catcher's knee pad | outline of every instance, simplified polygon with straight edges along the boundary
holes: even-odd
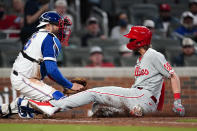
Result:
[[[64,97],[64,94],[63,93],[59,91],[55,91],[52,95],[55,100],[59,100],[60,98]]]

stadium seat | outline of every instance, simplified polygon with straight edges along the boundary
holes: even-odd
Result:
[[[119,56],[119,48],[115,48],[111,47],[112,48],[103,48],[104,55],[106,58],[110,57],[108,58],[112,57],[110,58],[115,58]]]
[[[2,66],[3,67],[12,67],[13,64],[19,52],[20,51],[14,50],[6,50],[8,51],[1,52]]]
[[[5,39],[1,40],[0,41],[0,50],[6,51],[6,50],[10,49],[21,50],[22,49],[22,45],[20,41],[18,40],[12,39],[8,39],[4,40]]]
[[[101,9],[102,9],[110,14],[110,15],[114,13],[114,11],[116,11],[116,9],[114,7],[114,5],[117,5],[114,3],[117,3],[117,1],[111,0],[102,0],[101,3]]]
[[[141,4],[145,1],[143,0],[117,0],[117,5],[122,9],[127,8],[132,5],[135,4]]]
[[[168,61],[169,62],[173,65],[174,65],[173,61],[175,57],[179,55],[182,51],[182,49],[179,45],[179,47],[174,47],[166,49],[166,53],[165,51],[166,55],[166,58]]]
[[[172,4],[171,7],[171,15],[175,17],[180,19],[181,14],[185,11],[188,10],[188,5],[182,4]]]
[[[158,49],[168,49],[182,46],[180,45],[180,41],[171,39],[169,38],[163,38],[161,39],[152,39],[151,43],[152,43],[153,48]]]
[[[165,57],[170,61],[171,61],[171,56],[174,51],[179,51],[181,47],[180,42],[180,41],[167,38],[164,38],[160,39],[152,39],[151,44],[152,42],[152,48],[155,49],[163,54],[164,54]]]
[[[137,57],[136,56],[133,56],[129,57],[119,57],[120,65],[122,67],[134,67],[136,65]]]
[[[3,60],[2,55],[2,51],[0,51],[0,67],[3,67]]]
[[[2,32],[0,32],[0,39],[6,39],[6,34]]]
[[[63,53],[63,58],[64,58],[62,63],[63,63],[64,66],[73,67],[78,67],[85,66],[89,56],[89,48],[74,48],[64,47],[63,49],[62,47]]]
[[[197,55],[193,55],[193,56],[184,57],[185,66],[197,66]]]
[[[77,47],[81,47],[81,41],[79,37],[76,37],[74,36],[70,38],[68,42],[70,47],[77,48]]]
[[[2,62],[1,65],[3,67],[12,67],[13,64],[18,54],[22,48],[22,46],[21,42],[14,40],[0,40],[0,49],[1,55],[0,57]]]
[[[146,3],[158,5],[162,3],[174,4],[175,2],[175,0],[145,0]],[[181,1],[182,1],[183,0],[181,0]]]
[[[179,4],[189,5],[189,0],[173,0],[178,2],[176,3]]]
[[[94,46],[99,46],[104,49],[104,48],[119,47],[119,43],[118,40],[114,39],[107,39],[103,40],[99,38],[92,38],[94,39],[89,39],[87,43],[89,44],[87,45],[91,47]]]
[[[135,25],[142,25],[143,21],[146,19],[154,19],[159,16],[158,11],[158,7],[156,5],[152,4],[137,4],[133,5],[129,7],[129,11],[131,16],[131,23]]]

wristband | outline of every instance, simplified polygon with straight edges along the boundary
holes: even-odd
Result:
[[[180,99],[180,93],[174,93],[174,98],[175,100]]]

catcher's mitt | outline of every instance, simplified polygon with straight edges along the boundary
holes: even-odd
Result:
[[[72,83],[76,83],[84,86],[85,88],[87,84],[87,81],[85,79],[81,78],[76,78],[71,80]]]
[[[87,89],[87,81],[85,79],[81,78],[75,78],[71,80],[72,83],[76,83],[84,86],[85,87],[81,90],[77,91],[70,89],[65,88],[63,92],[65,94],[69,96],[70,95],[75,94],[79,92],[83,91]]]

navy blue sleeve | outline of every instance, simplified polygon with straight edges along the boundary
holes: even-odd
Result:
[[[64,77],[60,72],[58,69],[57,64],[56,62],[48,60],[44,61],[47,73],[47,75],[48,75],[59,84],[63,86],[64,87],[71,89],[73,85],[70,81],[65,78]]]

